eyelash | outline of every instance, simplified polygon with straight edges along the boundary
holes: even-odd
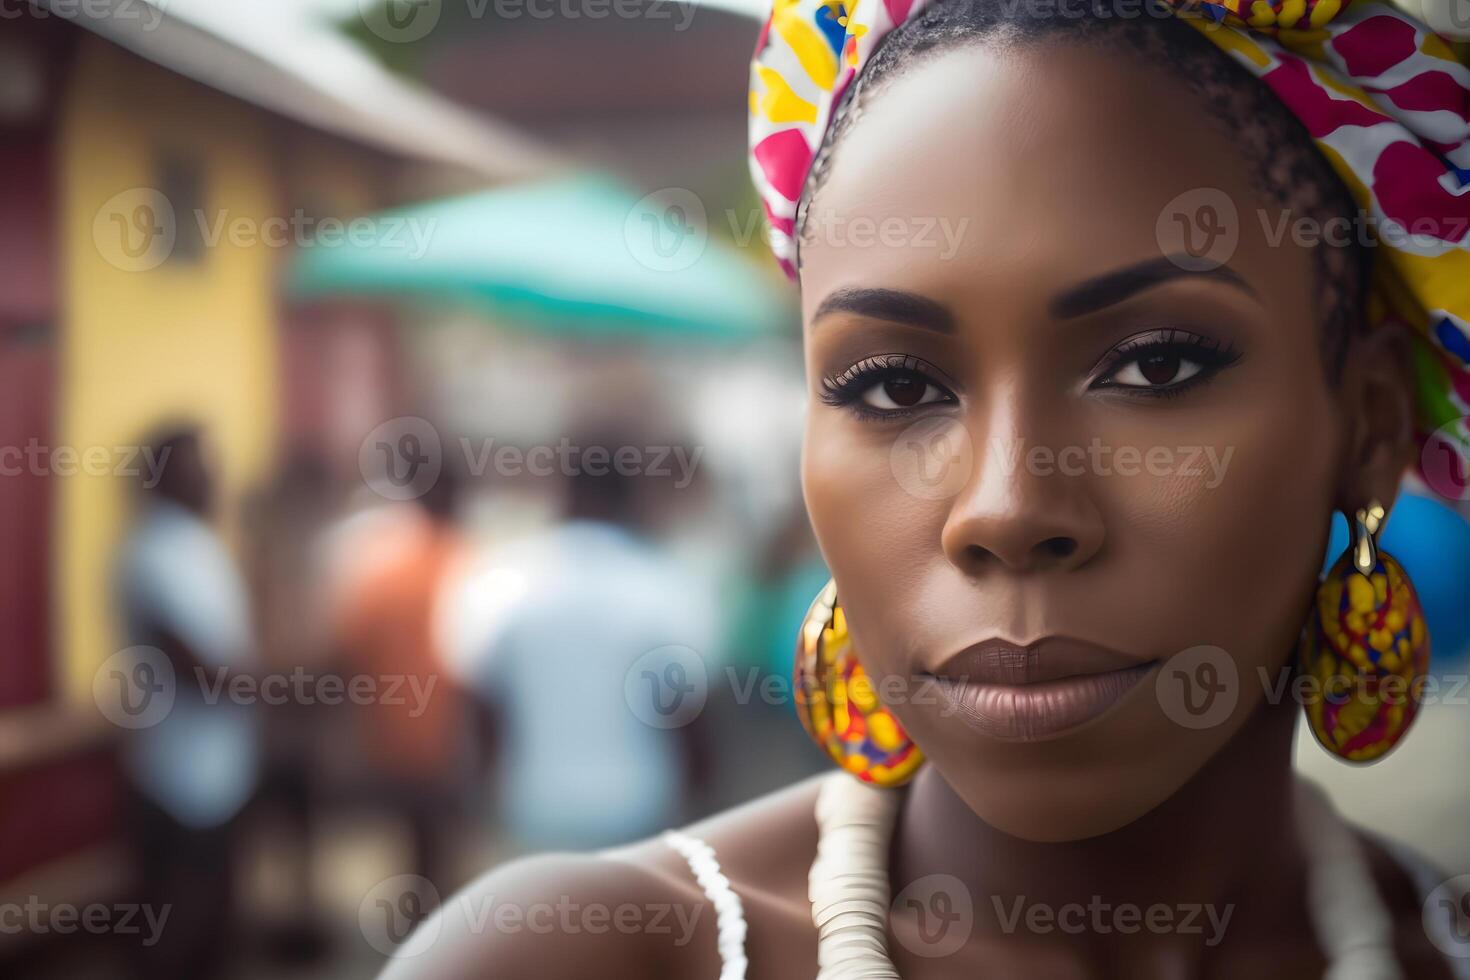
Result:
[[[1212,379],[1222,369],[1242,357],[1232,346],[1178,328],[1167,328],[1135,336],[1124,341],[1106,355],[1101,363],[1105,370],[1091,385],[1092,389],[1113,389],[1144,397],[1160,398],[1175,397],[1196,386]],[[1199,365],[1199,370],[1184,381],[1156,386],[1117,384],[1111,380],[1125,367],[1149,355],[1158,353],[1168,353]]]
[[[888,419],[909,416],[915,409],[894,410],[874,408],[863,403],[863,395],[876,385],[896,378],[912,377],[938,389],[946,396],[944,402],[925,403],[914,408],[930,408],[937,404],[954,403],[957,399],[948,386],[937,380],[938,371],[921,359],[910,355],[893,353],[864,358],[837,375],[822,379],[821,399],[825,404],[837,407],[847,407],[861,417],[872,419]]]
[[[1167,328],[1129,338],[1107,354],[1100,363],[1103,372],[1090,384],[1091,389],[1115,389],[1133,396],[1156,398],[1175,397],[1196,386],[1210,380],[1224,367],[1237,361],[1242,355],[1231,346],[1178,328]],[[937,379],[938,371],[915,356],[893,353],[864,358],[838,374],[822,380],[821,402],[834,407],[845,407],[864,419],[889,419],[907,417],[916,409],[954,403],[957,399],[949,387]],[[1199,370],[1184,381],[1157,386],[1118,384],[1111,380],[1127,365],[1155,353],[1169,353],[1199,365]],[[944,401],[925,403],[903,410],[879,409],[864,404],[863,396],[876,385],[900,377],[912,377],[936,388],[945,396]]]

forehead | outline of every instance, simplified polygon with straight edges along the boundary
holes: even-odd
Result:
[[[1141,63],[1130,49],[1049,41],[1005,47],[972,43],[924,59],[871,94],[837,149],[825,181],[809,205],[801,241],[803,300],[807,317],[827,292],[848,286],[892,285],[954,302],[997,287],[1018,300],[1028,287],[1070,281],[1179,250],[1187,233],[1196,247],[1225,232],[1212,257],[1229,247],[1229,264],[1248,278],[1299,284],[1311,265],[1303,250],[1267,240],[1272,208],[1253,182],[1253,168],[1232,145],[1223,123],[1209,119],[1188,87]]]

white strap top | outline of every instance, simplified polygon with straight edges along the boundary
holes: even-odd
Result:
[[[720,980],[745,980],[748,964],[745,947],[747,927],[741,902],[723,873],[710,844],[675,829],[663,834],[664,843],[682,856],[716,912],[718,950],[722,964]],[[847,924],[843,931],[860,933],[875,932],[875,940],[881,947],[887,909],[868,908],[871,903],[856,902],[851,895],[837,896],[844,900],[833,902],[823,893],[821,865],[835,857],[834,847],[840,843],[846,845],[835,850],[848,850],[852,841],[828,840],[828,820],[819,812],[819,842],[817,859],[813,867],[815,889],[812,896],[818,931],[837,926],[831,904],[850,918],[850,913],[870,913],[878,920],[872,923]],[[1459,937],[1463,931],[1449,902],[1430,904],[1431,897],[1446,884],[1443,875],[1416,852],[1385,838],[1375,838],[1405,870],[1425,906],[1425,927],[1432,930],[1438,925],[1444,936]],[[1391,936],[1345,934],[1328,926],[1319,937],[1332,960],[1338,960],[1344,952],[1367,953],[1371,959],[1372,947],[1391,948]],[[1318,873],[1308,889],[1321,893],[1321,904],[1336,904],[1342,900],[1341,887],[1350,884],[1360,900],[1372,903],[1372,897],[1361,893],[1363,882],[1341,880],[1332,863],[1318,862]],[[1470,941],[1455,944],[1454,956],[1438,942],[1454,980],[1470,980]],[[835,796],[848,796],[856,782],[843,773],[833,773],[819,795],[818,810],[826,797],[830,809],[834,795],[827,786],[837,791]],[[1346,847],[1346,837],[1327,833],[1327,848],[1320,837],[1313,850],[1329,850],[1334,846]],[[881,836],[885,820],[859,819],[859,823]],[[1314,807],[1331,807],[1314,787],[1307,791]],[[863,935],[850,935],[840,944],[863,946]],[[1385,976],[1402,976],[1394,964],[1381,964],[1389,968]],[[1352,869],[1355,862],[1342,861],[1337,867]],[[1343,945],[1361,947],[1356,950],[1341,950]],[[881,892],[887,893],[886,875]],[[835,964],[822,964],[823,972]],[[1337,902],[1326,900],[1330,894]],[[1313,815],[1320,819],[1322,810]]]
[[[747,927],[740,899],[731,887],[728,879],[721,871],[712,847],[705,842],[676,830],[669,830],[663,836],[664,842],[685,859],[707,898],[716,910],[717,932],[717,944],[722,963],[720,980],[745,980],[747,965],[745,942]]]

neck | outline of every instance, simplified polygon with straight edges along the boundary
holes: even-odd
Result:
[[[956,876],[974,898],[975,934],[1026,930],[1026,911],[1036,906],[1055,911],[1078,904],[1088,910],[1085,929],[1067,931],[1055,928],[1035,938],[1098,947],[1122,942],[1137,950],[1152,942],[1179,944],[1181,937],[1144,928],[1129,933],[1091,928],[1095,907],[1168,907],[1179,921],[1185,907],[1194,908],[1206,939],[1226,921],[1230,929],[1214,942],[1280,940],[1298,932],[1311,932],[1304,897],[1305,858],[1295,829],[1294,780],[1291,758],[1295,714],[1287,703],[1263,706],[1219,753],[1165,802],[1120,829],[1085,840],[1040,844],[1003,833],[980,820],[931,764],[916,777],[899,813],[890,858],[892,892],[929,874]],[[1196,935],[1193,944],[1210,953]]]

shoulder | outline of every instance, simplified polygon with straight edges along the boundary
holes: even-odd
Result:
[[[715,978],[721,974],[716,913],[683,857],[659,837],[595,854],[549,854],[519,859],[489,872],[446,901],[422,927],[433,937],[410,943],[403,950],[416,954],[392,960],[382,980],[470,980],[477,977],[536,976],[551,980],[586,977],[593,970],[646,977]],[[746,945],[752,975],[773,976],[782,971],[762,967],[779,953],[781,967],[809,977],[816,973],[815,937],[806,900],[806,876],[817,845],[813,812],[818,781],[812,778],[686,827],[683,832],[708,844],[740,902],[747,927]]]
[[[1427,978],[1452,977],[1444,956],[1430,940],[1426,928],[1426,916],[1435,912],[1425,908],[1430,895],[1448,876],[1421,855],[1406,846],[1360,830],[1359,834],[1380,894],[1393,922],[1395,951],[1409,976]]]

